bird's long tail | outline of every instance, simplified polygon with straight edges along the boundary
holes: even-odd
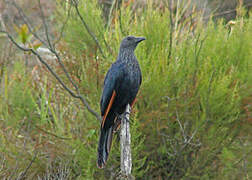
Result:
[[[108,157],[111,147],[113,135],[113,129],[114,129],[112,124],[111,123],[108,127],[106,123],[104,127],[101,127],[100,137],[99,140],[98,149],[98,153],[97,164],[98,168],[103,168],[105,165],[107,161]],[[115,116],[116,115],[112,115],[112,118],[111,116],[107,116],[106,121],[109,122],[114,122]]]

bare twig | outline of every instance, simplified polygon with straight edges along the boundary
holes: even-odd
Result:
[[[1,12],[0,15],[0,27],[3,27],[1,28],[6,29],[2,16]]]
[[[0,166],[0,172],[4,169],[6,158],[5,160],[5,156],[1,155],[0,157],[1,161],[0,164],[1,168]]]
[[[76,94],[69,88],[68,88],[62,80],[50,66],[50,65],[46,63],[43,59],[38,53],[38,52],[31,48],[27,48],[20,46],[8,32],[0,30],[0,32],[5,33],[13,44],[18,48],[22,50],[23,51],[28,51],[35,55],[42,64],[46,66],[46,67],[49,71],[57,80],[68,93],[73,97],[81,100],[83,104],[87,107],[88,111],[95,116],[96,116],[97,119],[101,121],[101,118],[99,114],[92,109],[84,97],[79,94],[80,93]],[[56,54],[58,55],[55,51]]]
[[[34,32],[30,22],[28,18],[24,13],[20,7],[13,1],[13,5],[17,8],[20,14],[27,26],[29,30],[33,35],[36,38],[40,41],[54,54],[58,61],[65,74],[71,83],[75,88],[77,91],[78,89],[78,88],[76,84],[75,84],[70,76],[67,71],[64,65],[61,60],[60,56],[59,55],[56,51],[54,46],[52,46],[51,40],[50,40],[48,31],[48,27],[46,23],[45,18],[42,7],[40,3],[40,0],[38,0],[39,8],[40,8],[41,16],[43,24],[44,27],[47,40],[47,43],[43,40]],[[77,92],[79,92],[78,90]]]
[[[182,135],[184,139],[184,141],[186,141],[186,137],[184,129],[179,119],[179,116],[177,108],[176,109],[176,120],[178,121],[182,134]]]
[[[43,28],[44,26],[47,41],[50,48],[50,49],[55,50],[55,48],[56,47],[52,46],[48,31],[48,27],[46,22],[43,10],[41,6],[40,0],[38,0],[38,3],[40,11],[43,24]]]
[[[125,36],[127,35],[127,31],[126,33],[122,26],[122,20],[121,15],[122,17],[121,12],[121,7],[119,10],[119,26],[122,34]]]
[[[109,17],[108,15],[108,20],[106,28],[107,29],[110,27],[112,19],[112,15],[114,7],[115,7],[117,0],[113,0],[112,4],[110,8]]]
[[[97,38],[93,32],[92,32],[82,16],[79,11],[78,4],[76,1],[77,0],[72,0],[73,3],[76,11],[83,25],[89,34],[95,42],[100,52],[105,59],[106,57]]]
[[[74,87],[78,95],[79,93],[80,95],[79,89],[77,85],[73,80],[66,69],[59,55],[55,49],[54,45],[53,47],[50,39],[49,37],[48,28],[45,18],[42,7],[40,3],[40,0],[38,0],[39,8],[40,8],[41,16],[42,20],[46,35],[47,40],[49,47],[48,47],[51,52],[56,56],[58,62],[63,70],[63,71],[68,79]],[[83,102],[83,97],[82,100]]]
[[[38,40],[44,45],[47,47],[48,47],[48,43],[46,43],[46,41],[41,38],[36,34],[34,29],[33,29],[31,21],[29,19],[20,7],[15,1],[11,1],[10,4],[14,6],[18,11],[19,15],[21,16],[23,21],[27,26],[30,33]]]
[[[230,9],[232,10],[222,11],[222,12],[211,15],[204,18],[203,19],[205,20],[210,18],[211,17],[217,17],[229,14],[233,13],[237,11],[237,9]],[[249,8],[252,7],[252,3],[248,3],[250,4],[246,4],[245,7],[245,8]],[[217,11],[216,9],[215,11]]]
[[[36,128],[41,131],[45,133],[60,139],[65,140],[71,140],[71,138],[63,137],[57,135],[51,132],[45,130],[41,128],[36,125],[35,126]]]
[[[26,168],[25,171],[20,175],[22,176],[17,179],[21,179],[20,180],[24,178],[25,178],[25,176],[30,168],[31,168],[31,166],[35,160],[37,156],[38,152],[39,151],[35,151],[35,153],[32,159],[29,164]]]
[[[48,48],[49,48],[49,44],[44,40],[36,34],[31,22],[28,17],[24,12],[20,6],[14,1],[8,2],[15,7],[18,11],[19,16],[21,17],[23,21],[27,26],[30,33],[45,46]],[[67,17],[62,26],[60,29],[60,34],[58,38],[57,37],[53,44],[53,48],[59,42],[62,36],[66,25],[69,19],[70,15],[70,11],[72,7],[71,5],[68,10]],[[45,24],[44,17],[43,15],[42,18],[43,24]],[[42,6],[40,5],[39,5],[41,13],[42,11]],[[46,30],[45,26],[44,27]],[[47,32],[46,34],[48,34]]]
[[[39,5],[41,13],[41,17],[43,22],[43,25],[45,30],[46,36],[47,41],[42,40],[34,31],[32,27],[31,23],[20,7],[13,0],[11,4],[16,8],[26,24],[29,30],[33,35],[33,36],[44,44],[55,56],[60,65],[68,79],[74,87],[77,93],[77,94],[72,91],[71,89],[66,86],[62,80],[53,70],[50,66],[50,65],[45,62],[38,52],[31,48],[27,48],[22,46],[17,43],[11,35],[7,32],[2,30],[0,32],[5,33],[13,44],[20,49],[24,51],[29,51],[37,57],[40,62],[46,66],[46,67],[50,72],[58,81],[62,86],[72,97],[80,99],[82,103],[86,106],[89,112],[94,115],[97,119],[101,121],[101,119],[100,115],[91,108],[88,103],[84,97],[80,95],[79,88],[70,76],[65,67],[59,55],[52,44],[48,33],[48,27],[46,23],[41,4],[40,5],[40,0],[38,0]]]
[[[169,36],[170,40],[169,45],[168,60],[168,64],[169,66],[171,56],[172,54],[173,38],[174,25],[173,16],[172,8],[173,4],[173,0],[170,0],[168,6],[169,10],[170,26],[170,38]]]
[[[199,56],[203,46],[205,39],[206,41],[207,35],[205,35],[205,36],[201,41],[200,38],[201,34],[199,33],[196,39],[194,51],[195,61],[195,69],[193,75],[193,80],[192,82],[195,87],[196,83],[196,77],[198,70],[199,67],[198,66]],[[200,43],[199,46],[198,48],[198,43]]]
[[[60,29],[60,33],[58,37],[57,39],[56,37],[56,39],[53,44],[54,44],[54,46],[60,41],[63,35],[63,33],[67,24],[68,21],[70,17],[71,12],[70,14],[72,8],[72,4],[68,2],[66,3],[71,5],[68,7],[67,5],[68,8],[67,13],[67,17],[62,26]]]
[[[251,150],[244,154],[243,155],[240,159],[233,163],[234,166],[238,165],[240,162],[247,158],[250,153],[252,153],[252,148]]]

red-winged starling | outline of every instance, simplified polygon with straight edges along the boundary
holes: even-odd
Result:
[[[118,116],[119,116],[125,112],[127,104],[133,106],[137,94],[141,84],[142,78],[140,67],[136,57],[134,51],[137,46],[137,44],[146,39],[142,37],[127,36],[121,41],[119,53],[116,61],[112,65],[108,71],[105,78],[103,92],[101,98],[100,105],[102,120],[100,130],[100,135],[98,149],[98,154],[97,165],[99,168],[103,168],[107,161],[111,146],[115,126],[118,126],[116,122]]]

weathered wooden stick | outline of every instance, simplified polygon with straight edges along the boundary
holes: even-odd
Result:
[[[125,175],[126,177],[131,176],[132,163],[131,150],[130,144],[131,144],[130,126],[130,111],[131,109],[129,103],[126,108],[126,110],[121,120],[121,132],[120,136],[121,152],[121,171],[122,175]]]

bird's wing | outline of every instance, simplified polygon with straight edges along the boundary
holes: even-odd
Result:
[[[111,108],[111,107],[116,96],[116,86],[122,77],[123,73],[123,69],[121,64],[115,64],[117,63],[113,64],[107,73],[104,82],[104,86],[102,95],[100,103],[101,110],[101,114],[103,117],[102,125],[104,125],[104,124],[106,117],[106,116]]]
[[[142,82],[142,77],[141,70],[139,67],[140,71],[140,86]]]

